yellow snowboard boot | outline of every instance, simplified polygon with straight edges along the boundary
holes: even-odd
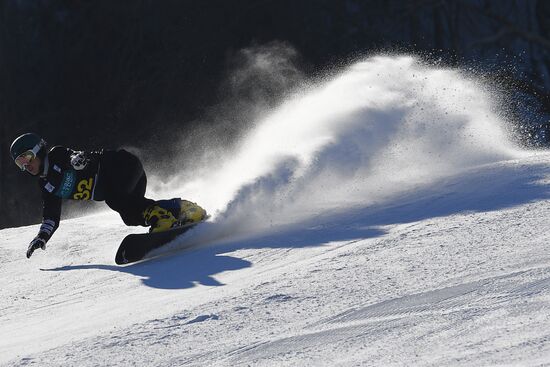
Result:
[[[152,233],[156,232],[160,232],[168,230],[174,226],[178,221],[174,216],[171,211],[163,208],[158,205],[152,205],[145,210],[143,214],[146,224],[150,226],[149,232]]]
[[[207,215],[206,211],[201,207],[195,203],[191,202],[187,200],[181,200],[180,205],[180,213],[179,220],[182,224],[199,222],[205,219]]]
[[[200,222],[205,219],[207,215],[205,210],[195,203],[177,198],[157,201],[153,205],[149,206],[143,213],[145,224],[150,226],[150,232],[162,232],[181,225]]]

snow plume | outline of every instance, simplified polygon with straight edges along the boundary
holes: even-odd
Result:
[[[218,95],[221,102],[208,108],[200,120],[187,124],[176,139],[178,143],[174,148],[177,158],[164,163],[162,168],[156,167],[158,161],[146,162],[157,175],[151,188],[156,194],[163,194],[165,189],[154,185],[167,175],[167,169],[177,172],[183,171],[174,182],[188,181],[188,173],[192,171],[194,175],[202,175],[201,170],[209,171],[213,163],[219,161],[221,157],[231,154],[240,141],[240,137],[247,131],[254,127],[283,100],[289,91],[298,89],[304,81],[304,76],[295,65],[299,58],[297,51],[287,44],[280,42],[273,42],[266,45],[249,47],[241,50],[230,56],[227,75],[220,84]]]
[[[270,108],[274,102],[278,101],[281,95],[301,82],[304,77],[296,66],[298,55],[297,51],[289,45],[279,42],[273,42],[266,45],[253,47],[242,50],[232,59],[232,71],[224,84],[223,89],[231,91],[231,99],[228,104],[234,109],[236,103],[246,103],[248,108],[260,109],[263,113],[266,108]]]
[[[172,191],[202,204],[212,215],[213,224],[196,234],[207,240],[228,235],[251,236],[289,225],[298,225],[316,216],[382,203],[401,193],[435,182],[441,178],[475,166],[516,157],[519,153],[508,140],[503,120],[497,112],[494,100],[484,86],[457,70],[426,65],[412,56],[376,56],[356,63],[332,78],[288,96],[285,102],[254,123],[253,127],[239,141],[236,149],[220,154],[215,161],[182,188]]]

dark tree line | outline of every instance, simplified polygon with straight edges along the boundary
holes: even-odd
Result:
[[[9,145],[16,136],[27,131],[34,131],[46,137],[50,142],[82,149],[128,145],[141,147],[142,153],[161,160],[172,157],[180,136],[202,122],[208,109],[228,99],[225,81],[227,70],[240,62],[240,50],[254,45],[261,46],[276,41],[291,45],[301,56],[296,58],[305,74],[313,75],[332,65],[378,51],[394,51],[419,53],[450,65],[471,66],[483,71],[514,96],[513,113],[518,116],[518,128],[526,145],[547,146],[550,141],[548,118],[550,112],[550,2],[542,0],[416,0],[412,1],[362,0],[83,0],[1,0],[0,5],[0,201],[3,214],[0,218],[0,228],[35,222],[40,218],[39,195],[34,182],[16,170],[8,155]]]

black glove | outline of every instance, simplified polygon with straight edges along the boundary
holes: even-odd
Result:
[[[31,242],[29,246],[26,254],[27,258],[30,258],[35,250],[39,248],[40,248],[45,251],[46,247],[46,243],[47,241],[39,235],[34,238]]]

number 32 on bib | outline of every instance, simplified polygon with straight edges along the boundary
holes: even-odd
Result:
[[[77,184],[76,189],[77,192],[73,195],[73,199],[78,200],[90,200],[91,198],[91,194],[93,187],[93,180],[94,179],[90,178],[89,179],[85,180],[87,179],[82,180]]]

